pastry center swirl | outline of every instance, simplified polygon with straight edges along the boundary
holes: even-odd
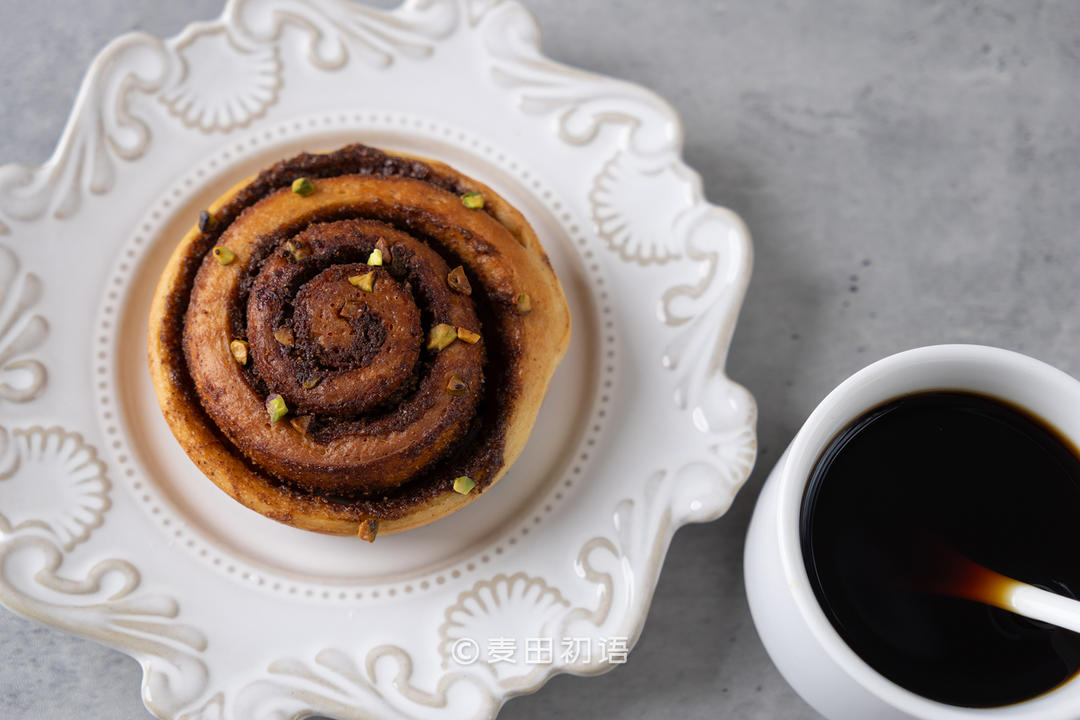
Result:
[[[294,303],[293,320],[298,352],[314,355],[315,361],[327,368],[344,369],[365,367],[381,356],[392,354],[404,361],[405,367],[412,368],[419,355],[420,327],[419,314],[411,297],[394,281],[385,274],[359,264],[326,269],[304,286],[297,295]],[[349,283],[348,277],[363,277],[370,273],[373,282],[371,291],[364,291]],[[388,341],[388,335],[393,335],[385,354],[379,352]]]
[[[325,251],[297,260],[284,251],[266,263],[256,277],[247,311],[248,328],[256,371],[271,391],[290,399],[298,411],[341,416],[369,412],[394,397],[413,378],[420,355],[422,337],[421,314],[407,280],[397,280],[387,270],[360,263],[339,264],[317,270],[327,262]],[[307,234],[330,233],[350,226],[320,225]],[[318,273],[301,283],[303,276]],[[338,237],[343,246],[349,239]],[[310,252],[302,245],[300,253]]]

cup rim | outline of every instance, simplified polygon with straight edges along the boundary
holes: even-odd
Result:
[[[918,365],[951,364],[962,362],[992,365],[1001,373],[1033,373],[1080,394],[1080,381],[1043,362],[1017,352],[976,344],[948,344],[920,347],[887,356],[854,373],[829,393],[811,413],[791,444],[783,461],[778,491],[777,524],[782,568],[797,609],[817,642],[839,667],[868,692],[900,711],[931,720],[957,720],[994,715],[1005,718],[1022,716],[1034,720],[1069,720],[1075,717],[1075,704],[1071,704],[1072,712],[1055,698],[1065,689],[1080,682],[1080,678],[1074,677],[1045,693],[1018,703],[992,708],[969,708],[938,702],[919,695],[891,681],[868,664],[847,645],[828,619],[814,594],[803,558],[799,525],[804,492],[822,447],[815,447],[810,438],[817,426],[842,428],[883,401],[861,404],[850,412],[841,412],[841,407],[851,393],[863,390],[873,381]],[[925,383],[911,392],[966,388]],[[1001,399],[1013,401],[1002,394]]]

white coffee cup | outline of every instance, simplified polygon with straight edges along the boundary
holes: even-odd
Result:
[[[1040,720],[1077,720],[1080,716],[1080,679],[1074,678],[1050,692],[1024,702],[991,709],[972,709],[943,704],[912,693],[882,676],[847,646],[820,608],[807,575],[800,544],[799,521],[804,491],[817,458],[837,433],[868,410],[897,397],[921,391],[960,390],[985,394],[1024,407],[1080,446],[1080,381],[1044,363],[1011,351],[976,345],[942,345],[919,348],[893,355],[864,368],[839,385],[813,411],[763,485],[749,528],[744,559],[746,589],[752,616],[768,654],[791,685],[810,705],[831,720],[955,720],[981,718]]]

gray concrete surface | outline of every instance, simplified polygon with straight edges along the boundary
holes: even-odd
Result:
[[[1080,4],[1062,2],[856,1],[716,0],[576,2],[569,0],[531,0],[549,54],[568,63],[648,85],[670,100],[687,123],[686,159],[703,174],[709,198],[742,214],[755,236],[756,269],[729,361],[730,374],[750,388],[760,404],[760,459],[753,477],[725,519],[680,531],[671,548],[643,637],[627,664],[600,678],[558,677],[537,694],[509,702],[502,718],[707,718],[808,720],[817,717],[784,683],[766,657],[748,616],[742,588],[741,555],[745,527],[763,477],[811,408],[841,379],[872,360],[904,348],[946,341],[983,342],[1025,352],[1080,374],[1080,296],[1077,279],[1080,251]],[[0,14],[0,160],[41,161],[50,153],[89,58],[112,36],[134,29],[172,35],[188,22],[217,15],[219,0],[166,3],[141,0],[55,0],[36,4],[4,0]],[[0,612],[0,717],[17,720],[71,717],[144,720],[137,665],[119,654]]]

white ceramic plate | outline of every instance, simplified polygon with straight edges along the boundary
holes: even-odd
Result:
[[[597,674],[622,661],[639,634],[669,540],[680,525],[720,517],[751,470],[755,452],[753,399],[723,374],[724,360],[752,263],[749,237],[738,217],[703,200],[698,176],[681,162],[681,127],[670,106],[643,88],[561,66],[542,56],[535,22],[516,2],[417,0],[387,13],[336,0],[236,0],[217,21],[193,24],[172,39],[130,34],[111,43],[92,64],[56,153],[42,167],[3,166],[0,179],[0,602],[17,612],[122,650],[143,664],[143,700],[161,718],[291,718],[313,713],[337,717],[485,718],[514,695],[534,690],[555,673]],[[570,300],[575,333],[526,451],[507,477],[477,504],[423,529],[366,543],[293,530],[245,510],[205,479],[175,443],[157,407],[145,360],[147,312],[156,280],[172,248],[203,207],[238,179],[302,149],[328,149],[357,141],[441,159],[488,183],[524,212],[544,242]]]

